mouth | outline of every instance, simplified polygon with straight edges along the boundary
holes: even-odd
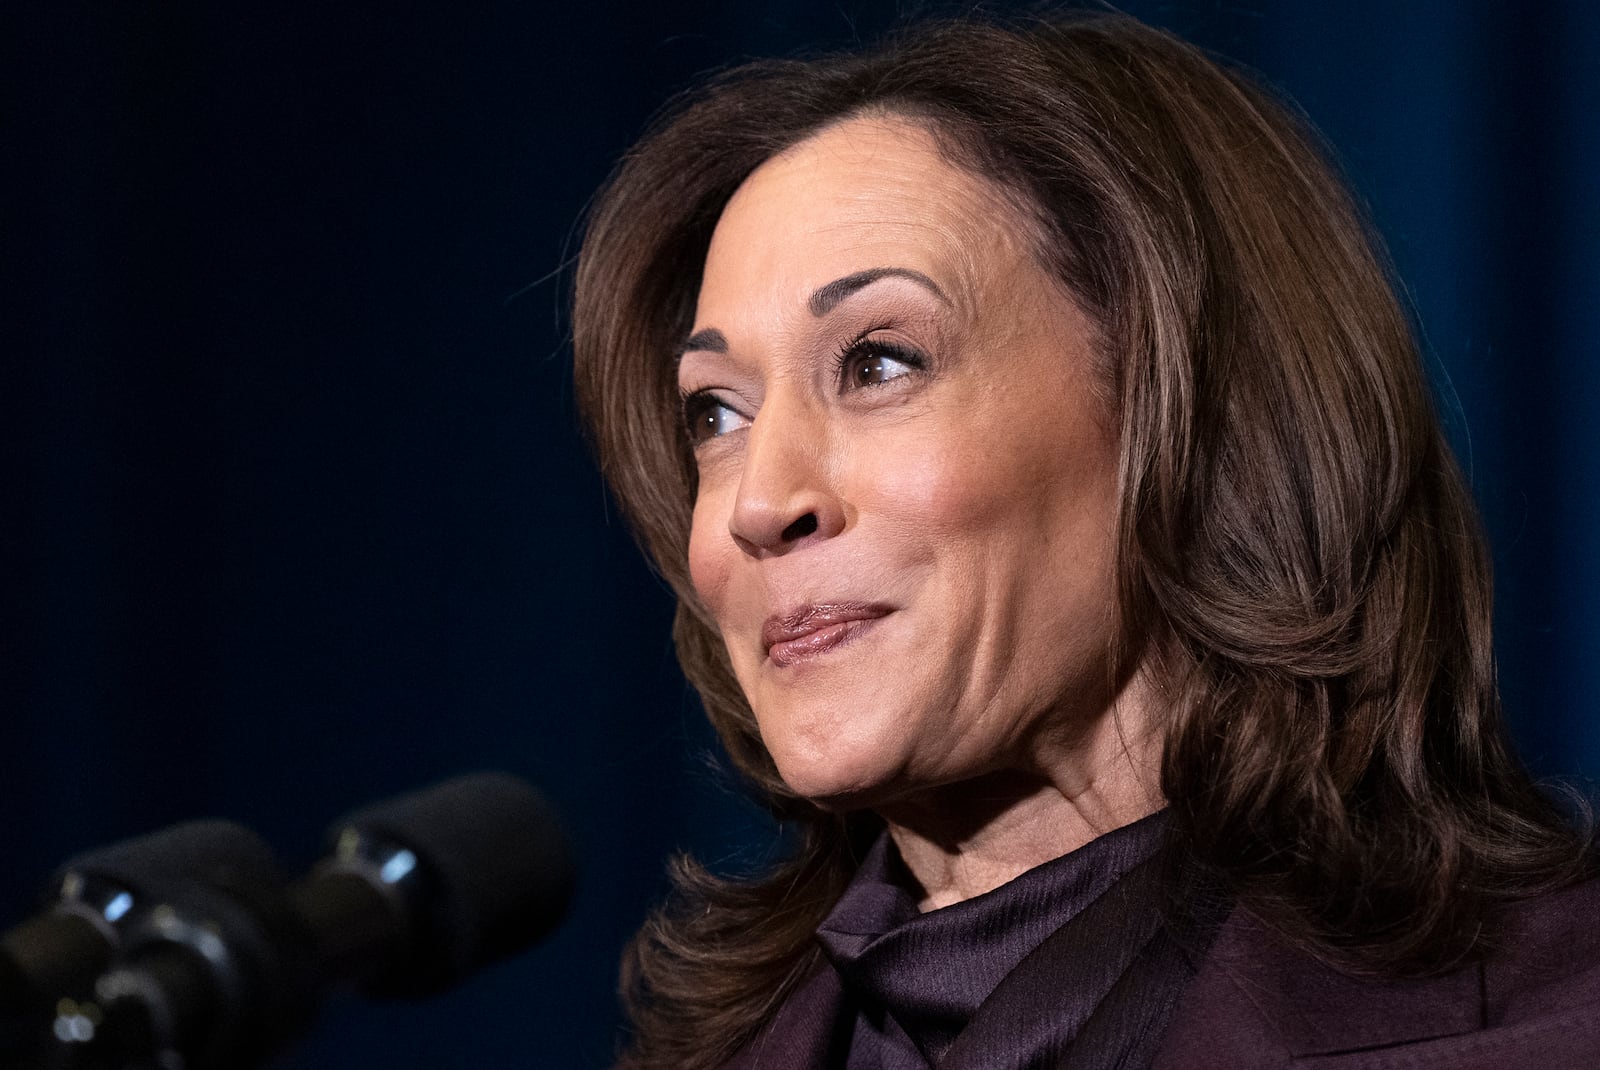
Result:
[[[820,656],[859,636],[892,611],[892,607],[866,602],[843,602],[802,606],[791,612],[769,618],[762,628],[761,639],[764,651],[775,666],[783,667]]]

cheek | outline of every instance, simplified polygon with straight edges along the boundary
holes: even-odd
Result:
[[[721,519],[725,514],[717,509],[714,494],[701,493],[694,506],[688,549],[688,559],[691,581],[700,599],[715,616],[721,616],[730,570],[729,551],[735,548],[728,533],[726,521]]]
[[[895,518],[902,533],[911,539],[932,534],[950,537],[989,531],[1006,514],[1018,511],[1019,495],[1034,496],[1033,478],[1018,479],[1017,465],[1028,463],[1027,459],[1001,457],[985,442],[972,442],[954,434],[943,434],[908,444],[911,448],[871,450],[872,460],[855,468],[853,481],[862,513]]]
[[[1115,511],[1115,458],[1111,446],[1082,414],[1056,411],[1034,420],[1026,412],[1011,420],[943,421],[937,432],[905,437],[893,447],[862,451],[850,479],[861,514],[888,522],[873,529],[901,545],[897,559],[936,562],[957,591],[993,598],[1010,589],[1031,604],[1049,591],[1071,603],[1086,586],[1100,587],[1107,573]]]

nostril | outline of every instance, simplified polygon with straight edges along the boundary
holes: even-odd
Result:
[[[815,513],[808,513],[793,522],[784,529],[781,536],[784,541],[791,542],[805,537],[815,532],[818,528],[818,521]]]

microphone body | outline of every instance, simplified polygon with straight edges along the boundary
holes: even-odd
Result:
[[[245,889],[210,885],[191,889],[183,909],[158,910],[94,988],[94,998],[66,1024],[57,1017],[52,1067],[105,1070],[181,1065],[188,1070],[234,1070],[255,1065],[306,1027],[327,988],[342,981],[377,997],[422,997],[444,990],[485,965],[521,950],[554,927],[567,906],[574,880],[570,850],[549,804],[529,784],[505,774],[486,773],[463,777],[352,813],[329,828],[330,851],[305,878],[292,884],[272,879]]]
[[[0,938],[0,1051],[36,1050],[40,1036],[48,1034],[59,1001],[89,997],[96,979],[121,955],[144,938],[142,934],[163,906],[193,895],[195,888],[270,888],[284,885],[271,851],[251,831],[230,822],[213,820],[189,822],[78,855],[59,869],[49,883],[45,909]]]
[[[383,997],[423,997],[444,990],[479,969],[524,948],[546,935],[566,912],[574,883],[574,862],[557,815],[543,795],[522,780],[504,773],[482,773],[462,777],[351,813],[330,827],[331,852],[300,887],[299,900],[311,915],[327,919],[321,954],[331,978],[356,981],[363,993]],[[385,922],[377,922],[373,908],[364,924],[355,913],[381,900],[386,906]],[[351,947],[355,933],[365,931],[365,949]]]

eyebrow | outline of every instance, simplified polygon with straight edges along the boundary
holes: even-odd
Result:
[[[702,351],[723,354],[727,353],[729,347],[726,337],[721,331],[715,328],[707,328],[696,332],[676,348],[674,355],[679,358],[689,351]]]
[[[862,289],[885,278],[904,278],[919,285],[947,304],[951,301],[940,287],[925,274],[909,268],[886,266],[859,271],[825,284],[813,292],[808,299],[808,309],[815,318],[826,315],[845,299]],[[675,349],[673,357],[678,358],[691,351],[727,354],[729,347],[726,337],[718,328],[706,328],[694,333]]]
[[[923,273],[907,268],[889,266],[868,269],[848,275],[824,285],[813,292],[808,301],[808,308],[814,317],[824,316],[845,299],[861,289],[885,278],[895,277],[907,279],[923,287],[946,304],[950,303],[949,299],[935,282]]]

